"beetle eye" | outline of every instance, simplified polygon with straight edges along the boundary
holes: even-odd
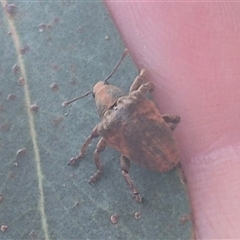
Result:
[[[92,91],[92,97],[95,98],[95,95]]]
[[[117,104],[117,102],[115,102],[111,107],[111,109],[116,110],[118,109]]]

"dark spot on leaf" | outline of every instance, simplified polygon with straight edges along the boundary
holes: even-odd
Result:
[[[51,24],[47,24],[47,29],[50,30],[52,29],[53,25]]]
[[[13,4],[11,4],[7,3],[5,7],[6,12],[11,16],[15,16],[17,12],[17,7]]]
[[[0,112],[3,112],[4,111],[4,107],[1,103],[0,105]]]
[[[83,27],[81,26],[78,27],[78,32],[81,33],[83,32]]]
[[[69,80],[70,84],[74,85],[75,83],[76,85],[77,79],[74,77],[73,77]]]
[[[1,230],[2,232],[6,232],[8,228],[8,226],[6,225],[1,225]]]
[[[7,96],[7,100],[12,101],[16,99],[16,95],[14,94],[10,94]]]
[[[1,130],[4,132],[8,132],[10,128],[8,124],[9,123],[3,123],[1,126]]]
[[[46,38],[47,43],[48,42],[52,41],[52,37],[48,36]]]
[[[37,103],[33,103],[35,104],[30,105],[30,109],[31,111],[36,113],[36,111],[37,113],[39,109],[39,105]]]
[[[16,157],[21,157],[26,155],[26,148],[22,148],[18,150],[16,154],[18,156]]]
[[[39,32],[43,32],[47,27],[47,25],[43,23],[42,23],[38,25]]]
[[[63,116],[57,116],[57,117],[53,119],[53,124],[54,126],[58,126],[63,120],[64,119]]]
[[[53,64],[52,66],[53,70],[58,70],[59,68],[60,67],[56,64]]]
[[[58,91],[59,87],[57,84],[57,82],[56,84],[55,82],[51,84],[50,87],[52,91]]]
[[[70,67],[70,71],[75,72],[76,70],[76,65],[72,64]]]
[[[20,72],[20,67],[18,63],[16,64],[12,67],[13,74],[14,73],[15,74],[19,74]]]
[[[134,215],[135,220],[136,219],[140,219],[141,217],[141,212],[135,212]]]
[[[14,173],[11,171],[9,171],[7,177],[9,179],[13,179],[14,177]]]
[[[24,47],[20,49],[20,54],[23,55],[29,51],[30,49],[28,45],[24,46]]]
[[[182,216],[181,217],[179,221],[179,224],[182,225],[183,225],[188,222],[189,222],[191,217],[189,216],[191,215],[187,214]]]
[[[35,239],[37,236],[36,232],[37,231],[33,230],[29,233],[29,236],[32,238],[30,239]]]
[[[119,216],[117,214],[113,214],[112,216],[111,214],[110,220],[112,224],[117,224],[119,221]]]
[[[7,132],[8,132],[10,128],[8,123],[3,123],[3,125],[2,123],[0,127],[2,131]]]
[[[17,82],[19,86],[24,86],[25,84],[25,79],[22,77],[20,77]]]
[[[55,25],[59,24],[60,21],[59,18],[55,17],[57,18],[54,18],[53,23]]]

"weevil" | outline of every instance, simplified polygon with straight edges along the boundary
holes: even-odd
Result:
[[[127,54],[127,48],[123,53],[120,60],[111,73],[104,81],[100,81],[94,86],[92,91],[90,91],[85,94],[70,101],[65,102],[61,105],[65,106],[87,95],[92,94],[95,99],[97,110],[101,121],[92,131],[90,135],[86,140],[80,150],[79,154],[75,157],[70,159],[68,165],[74,165],[83,158],[91,141],[95,138],[100,137],[94,153],[94,160],[97,170],[95,174],[90,178],[89,183],[94,184],[101,177],[103,170],[103,166],[100,160],[100,155],[108,145],[115,149],[121,154],[120,158],[120,162],[122,174],[133,195],[133,198],[138,202],[142,202],[142,197],[129,174],[130,166],[130,160],[150,170],[162,172],[170,170],[178,164],[178,157],[176,145],[172,132],[180,121],[180,117],[176,115],[161,115],[154,102],[147,97],[147,93],[154,91],[154,84],[145,80],[146,70],[142,69],[132,84],[127,95],[120,89],[107,83],[117,69],[124,58]]]

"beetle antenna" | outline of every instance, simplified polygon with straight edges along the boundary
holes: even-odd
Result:
[[[92,91],[90,91],[84,94],[85,95],[80,96],[68,101],[63,102],[62,105],[62,106],[66,106],[72,103],[72,102],[76,102],[75,101],[80,99],[92,93]]]
[[[116,66],[115,66],[113,70],[109,75],[109,76],[106,77],[104,81],[104,83],[106,83],[108,79],[109,80],[110,79],[117,69],[121,63],[123,59],[124,59],[128,52],[128,51],[129,50],[125,49],[119,61]]]

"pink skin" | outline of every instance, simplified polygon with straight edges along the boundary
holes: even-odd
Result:
[[[213,3],[199,2],[144,2],[124,2],[105,0],[119,31],[139,69],[146,68],[148,72],[147,79],[155,83],[155,100],[162,113],[171,113],[181,116],[181,122],[174,132],[179,148],[182,163],[187,177],[189,194],[192,208],[194,230],[196,239],[235,239],[240,237],[240,120],[240,4],[231,2],[217,2]]]

